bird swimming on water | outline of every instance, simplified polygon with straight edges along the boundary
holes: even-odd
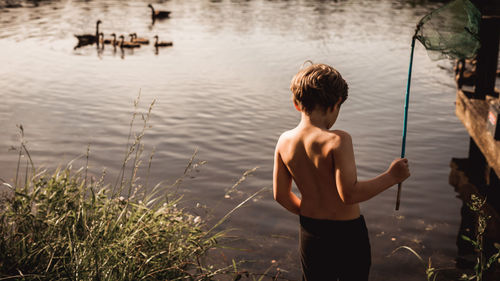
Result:
[[[132,33],[130,34],[131,40],[131,42],[136,43],[143,44],[147,44],[145,45],[149,44],[149,39],[143,38],[138,38],[136,33]]]
[[[171,11],[161,11],[163,10],[156,11],[150,3],[148,6],[152,11],[152,18],[154,22],[157,19],[162,19],[169,18]]]
[[[154,35],[155,41],[155,42],[154,46],[157,47],[162,47],[173,46],[173,42],[169,41],[170,42],[159,41],[158,42],[159,38],[157,34],[155,37]]]
[[[75,46],[75,49],[80,47],[82,46],[89,45],[95,43],[98,45],[99,45],[99,25],[102,23],[101,20],[97,20],[96,25],[96,30],[95,35],[90,34],[76,35],[75,36],[78,40],[78,44],[79,45]]]
[[[131,42],[124,41],[124,36],[122,35],[118,38],[120,38],[120,42],[119,44],[120,48],[137,48],[141,46],[140,44]]]
[[[116,34],[115,33],[109,34],[114,38],[110,39],[106,39],[105,40],[104,35],[101,31],[100,33],[101,39],[100,38],[100,43],[105,44],[110,44],[114,46],[117,45],[116,36]]]

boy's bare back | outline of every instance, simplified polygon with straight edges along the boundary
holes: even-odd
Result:
[[[299,72],[292,81],[291,89],[294,94],[294,104],[297,110],[301,112],[301,121],[297,127],[282,134],[278,141],[275,152],[273,183],[274,198],[290,212],[317,219],[342,220],[350,220],[360,217],[359,203],[367,200],[409,177],[408,160],[399,158],[393,161],[387,170],[374,178],[364,181],[358,181],[351,137],[348,133],[340,130],[329,130],[335,122],[339,113],[341,105],[347,97],[347,85],[338,72],[334,69],[325,65],[314,65]],[[291,190],[292,179],[296,184],[301,194],[300,200]]]
[[[358,218],[360,213],[358,204],[353,204],[347,205],[343,203],[338,191],[334,173],[335,169],[335,154],[340,153],[339,149],[349,136],[346,132],[325,130],[314,126],[307,126],[301,125],[296,128],[282,134],[278,142],[277,151],[281,160],[288,172],[295,182],[301,194],[300,214],[311,218],[337,220],[348,220]]]

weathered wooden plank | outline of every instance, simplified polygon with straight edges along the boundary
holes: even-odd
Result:
[[[483,154],[489,166],[495,171],[496,175],[500,177],[500,141],[495,141],[489,132],[486,127],[487,118],[489,107],[489,102],[494,98],[487,96],[485,100],[469,98],[473,94],[465,93],[461,90],[457,90],[456,109],[456,115],[462,122],[470,135],[474,140]]]

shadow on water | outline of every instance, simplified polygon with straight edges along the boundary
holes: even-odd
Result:
[[[474,195],[487,201],[484,207],[485,215],[488,217],[486,229],[484,231],[484,253],[486,257],[490,257],[498,251],[493,244],[500,243],[500,181],[493,169],[488,166],[485,159],[473,139],[471,137],[470,142],[468,158],[453,158],[450,165],[451,169],[449,179],[450,183],[458,194],[457,196],[462,200],[461,215],[461,222],[456,241],[458,252],[458,256],[456,260],[456,267],[460,270],[472,270],[476,264],[477,251],[471,243],[463,239],[462,236],[466,236],[474,240],[480,230],[478,224],[479,216],[477,212],[471,210],[471,197]],[[500,266],[496,263],[488,270],[484,276],[484,280],[500,280]]]

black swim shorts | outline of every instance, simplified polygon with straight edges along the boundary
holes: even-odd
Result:
[[[357,219],[345,221],[337,221],[316,219],[300,216],[300,253],[303,275],[303,281],[367,281],[371,264],[371,256],[369,238],[364,218],[361,216]]]

